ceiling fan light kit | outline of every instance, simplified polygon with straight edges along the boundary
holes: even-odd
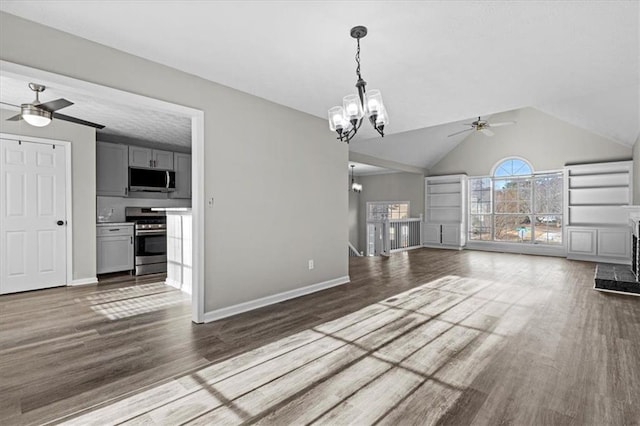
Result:
[[[38,127],[42,127],[46,126],[51,123],[52,119],[52,113],[48,111],[38,108],[31,104],[21,104],[21,114],[24,121],[33,126]]]
[[[44,103],[40,103],[39,94],[47,88],[43,85],[29,82],[28,87],[35,93],[36,97],[34,101],[20,105],[20,114],[14,116],[7,119],[7,121],[16,121],[23,120],[30,125],[37,127],[44,127],[51,123],[54,118],[99,129],[105,128],[103,125],[98,124],[72,117],[56,113],[56,111],[72,105],[74,103],[62,98]],[[17,107],[17,105],[9,104],[4,102],[0,102],[1,103]]]
[[[339,141],[344,141],[348,143],[355,136],[366,116],[376,131],[384,138],[384,128],[389,122],[387,113],[379,90],[370,90],[367,94],[366,89],[366,82],[362,79],[360,69],[360,39],[367,35],[367,28],[363,26],[357,26],[352,28],[350,32],[351,36],[357,40],[356,63],[357,63],[356,72],[357,78],[356,87],[358,91],[358,95],[352,94],[348,95],[343,98],[343,105],[333,107],[328,110],[329,126],[331,130],[337,132]]]

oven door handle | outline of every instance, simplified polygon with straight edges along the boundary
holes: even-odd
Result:
[[[170,180],[170,176],[169,171],[166,171],[166,183],[165,181],[166,185],[166,189],[168,190],[169,188]]]
[[[136,230],[135,233],[136,236],[151,235],[166,235],[166,230]]]

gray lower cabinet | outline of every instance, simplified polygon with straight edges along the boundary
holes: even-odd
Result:
[[[119,224],[115,225],[97,225],[97,273],[100,274],[115,272],[132,270],[134,267],[134,252],[133,229],[133,224]]]
[[[98,196],[118,196],[123,197],[128,195],[128,175],[129,151],[126,145],[103,142],[97,142],[96,147],[96,192]]]

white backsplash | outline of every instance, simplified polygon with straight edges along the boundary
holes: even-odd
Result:
[[[125,222],[125,207],[191,207],[191,199],[159,199],[111,197],[97,196],[97,222]]]

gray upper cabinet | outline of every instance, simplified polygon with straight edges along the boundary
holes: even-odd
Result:
[[[176,188],[174,192],[170,193],[170,198],[191,198],[191,155],[182,153],[174,153],[174,170],[176,174],[175,180]]]
[[[127,146],[123,145],[103,142],[97,142],[96,147],[96,192],[98,196],[128,196],[128,165],[129,161],[128,156],[129,151]]]
[[[152,150],[148,148],[139,147],[135,146],[129,146],[129,166],[133,167],[150,168],[152,167]]]
[[[129,167],[150,168],[156,168],[164,170],[174,170],[174,153],[169,151],[157,150],[142,147],[130,146],[129,149]]]
[[[152,151],[153,168],[159,168],[165,170],[174,170],[174,153],[169,151],[153,150]]]

